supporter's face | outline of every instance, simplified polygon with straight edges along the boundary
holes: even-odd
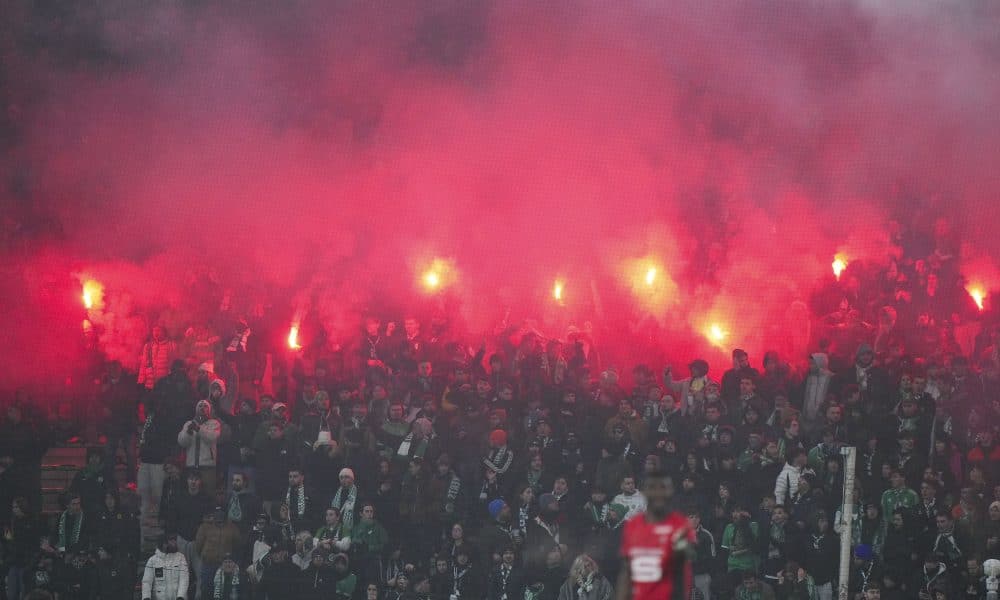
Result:
[[[871,365],[874,359],[874,355],[871,351],[867,351],[860,354],[857,359],[858,364],[864,367]]]
[[[631,477],[626,477],[623,481],[621,485],[622,492],[626,494],[631,494],[635,493],[636,489],[635,480]]]
[[[742,379],[740,382],[740,391],[741,395],[746,396],[752,395],[754,392],[755,386],[752,380],[748,379]]]
[[[178,544],[176,536],[168,537],[164,545],[164,552],[169,554],[172,553],[176,553],[178,550]]]
[[[939,532],[946,532],[950,530],[951,526],[951,522],[946,516],[940,515],[936,517],[936,525]]]
[[[904,524],[904,520],[901,514],[893,514],[892,521],[893,525],[897,528],[902,528]]]
[[[786,429],[786,431],[789,435],[797,437],[799,435],[800,423],[796,420],[792,420]]]
[[[922,484],[920,489],[921,497],[925,500],[929,501],[935,497],[935,491],[933,487],[927,484]]]
[[[365,506],[362,510],[362,518],[369,521],[374,519],[374,507],[370,506]]]
[[[868,519],[876,519],[878,516],[878,510],[876,506],[870,504],[866,506],[866,515]]]
[[[513,400],[513,391],[510,387],[506,387],[501,390],[499,397],[503,402],[508,403]]]
[[[771,441],[767,443],[764,450],[767,457],[773,459],[778,457],[779,453],[779,448],[776,442]]]
[[[905,484],[905,480],[903,476],[899,472],[891,473],[890,479],[892,484],[894,488],[902,488]]]
[[[291,471],[288,475],[288,482],[290,487],[297,487],[303,484],[304,478],[301,472],[295,471]]]
[[[530,466],[534,470],[540,470],[544,464],[540,455],[536,455],[531,458]]]
[[[380,401],[385,400],[387,396],[387,392],[385,388],[381,385],[377,385],[373,387],[372,394],[373,400]]]
[[[365,322],[365,330],[368,335],[373,337],[378,335],[380,327],[380,323],[378,320],[370,319]]]
[[[81,504],[81,500],[78,498],[74,498],[68,503],[69,510],[73,513],[79,513],[82,509]]]
[[[834,423],[839,423],[842,419],[843,414],[842,409],[838,406],[833,406],[828,408],[826,416],[829,422]]]
[[[526,506],[531,504],[534,500],[534,493],[533,488],[527,486],[520,495],[522,506]]]
[[[156,341],[161,341],[164,336],[164,331],[162,327],[157,326],[152,328],[152,338]]]
[[[738,355],[736,359],[737,367],[740,369],[745,369],[749,367],[749,361],[748,356],[744,355]]]
[[[774,507],[772,515],[772,519],[779,524],[784,524],[787,520],[787,514],[784,508],[780,507]]]
[[[718,408],[713,407],[709,407],[705,412],[705,416],[707,421],[713,423],[718,421],[720,417],[720,412]]]
[[[332,527],[336,526],[339,522],[339,515],[336,510],[328,509],[325,514],[325,522],[328,527]]]
[[[568,484],[564,478],[557,478],[554,483],[553,488],[553,492],[558,495],[566,494],[568,490]]]
[[[393,404],[390,408],[389,413],[390,419],[397,421],[402,420],[403,414],[403,409],[402,405],[397,404]]]
[[[632,412],[632,408],[630,402],[624,401],[619,404],[619,414],[623,417],[629,416]]]
[[[420,327],[419,323],[416,319],[410,318],[404,319],[404,329],[407,336],[414,336],[418,334]]]
[[[881,597],[879,589],[870,589],[865,592],[865,600],[880,600]]]
[[[200,492],[202,486],[202,482],[200,478],[196,478],[188,477],[187,484],[188,490],[190,494],[196,494]]]

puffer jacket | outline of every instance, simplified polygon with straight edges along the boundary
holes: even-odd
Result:
[[[189,581],[188,564],[183,554],[179,552],[167,554],[157,549],[154,555],[147,561],[142,582],[142,598],[154,600],[174,600],[187,598]]]
[[[221,424],[217,419],[210,417],[203,422],[197,432],[189,432],[187,427],[195,421],[191,420],[186,421],[177,436],[177,442],[186,452],[186,467],[211,467],[216,465],[217,457],[217,445],[221,432]],[[198,402],[199,406],[208,401],[203,400]]]

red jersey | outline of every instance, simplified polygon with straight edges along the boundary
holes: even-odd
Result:
[[[696,542],[696,535],[691,529],[686,516],[679,512],[673,512],[660,522],[648,522],[646,514],[638,514],[626,522],[623,529],[621,553],[630,571],[632,600],[688,600],[691,583],[689,564],[685,561],[677,560],[674,555],[673,546],[684,535],[692,543]]]

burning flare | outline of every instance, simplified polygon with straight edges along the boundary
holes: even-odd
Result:
[[[971,298],[973,299],[980,311],[984,311],[984,301],[986,297],[986,293],[983,288],[977,285],[970,284],[966,289]]]
[[[290,349],[296,350],[302,348],[298,341],[299,327],[298,325],[292,325],[288,337],[288,345]]]
[[[433,290],[437,288],[440,284],[440,276],[435,270],[431,270],[426,272],[423,276],[423,283],[428,289]]]
[[[564,282],[560,280],[556,280],[553,287],[553,298],[561,303],[563,300]]]
[[[846,257],[840,254],[837,254],[834,259],[832,263],[832,269],[836,279],[839,281],[842,273],[846,268],[848,264]]]
[[[730,334],[723,326],[718,323],[711,323],[708,327],[705,333],[710,342],[716,345],[720,345],[723,344]]]
[[[83,282],[82,297],[82,301],[85,308],[89,310],[98,306],[102,303],[103,297],[103,286],[97,281],[89,279]]]
[[[657,272],[656,267],[650,266],[646,272],[645,278],[645,282],[647,286],[652,286],[656,280]]]

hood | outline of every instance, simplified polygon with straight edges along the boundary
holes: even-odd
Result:
[[[200,400],[196,405],[196,411],[194,412],[197,414],[204,404],[205,408],[205,413],[207,417],[211,417],[212,413],[212,408],[211,403],[207,400]]]
[[[226,385],[224,380],[220,378],[216,378],[211,381],[209,387],[210,391],[212,387],[218,387],[220,390],[223,397],[226,393]]]
[[[823,353],[814,353],[810,355],[811,360],[818,366],[821,372],[825,372],[828,371],[829,362],[829,358],[827,354]]]
[[[858,348],[855,355],[855,361],[859,358],[861,354],[872,352],[874,352],[873,348],[870,344],[866,343],[861,343]]]

